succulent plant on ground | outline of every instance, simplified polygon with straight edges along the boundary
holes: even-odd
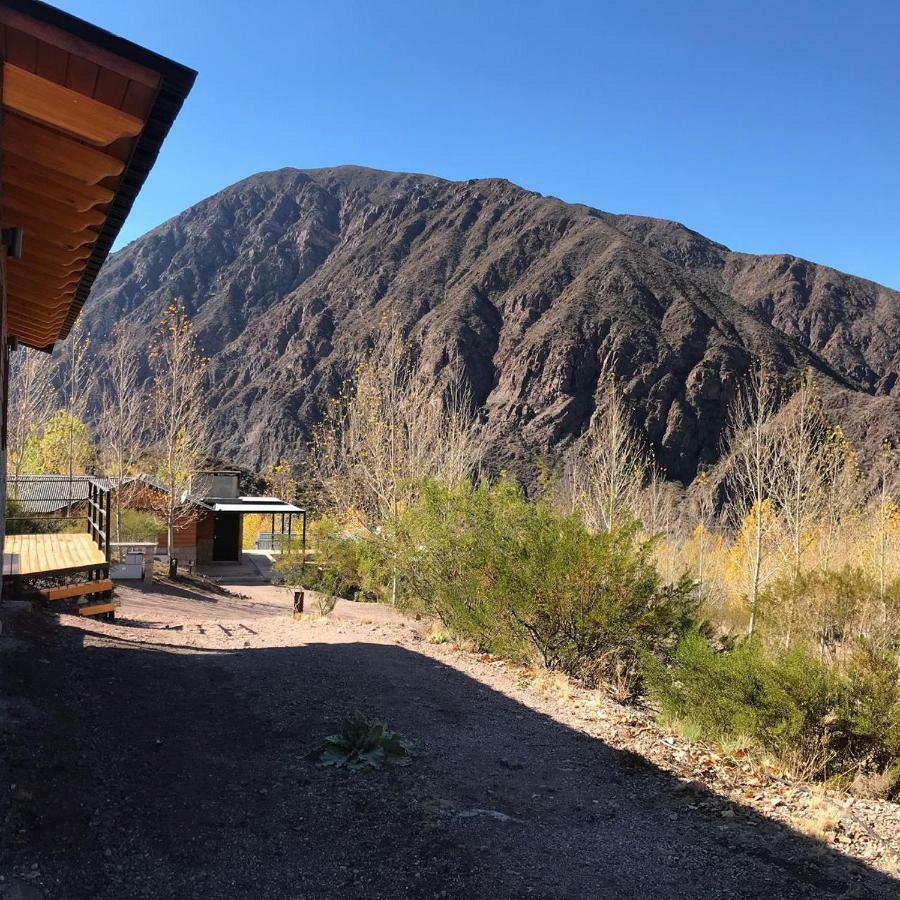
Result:
[[[357,713],[341,722],[340,731],[325,738],[322,745],[313,755],[318,765],[324,767],[346,768],[354,771],[379,768],[388,762],[404,765],[410,763],[415,744],[388,728],[385,723],[370,720],[361,714]]]

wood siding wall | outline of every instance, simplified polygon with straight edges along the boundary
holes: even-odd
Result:
[[[152,512],[157,516],[165,520],[165,494],[153,487],[141,482],[131,482],[124,487],[122,493],[122,504],[126,508]],[[197,561],[197,538],[198,521],[203,515],[204,511],[198,510],[197,516],[189,520],[177,523],[174,533],[174,555],[183,563]],[[157,536],[157,540],[159,552],[165,554],[168,542],[167,532],[164,527]]]
[[[200,514],[197,520],[196,539],[196,560],[198,564],[208,564],[212,562],[214,533],[214,515],[211,511],[204,510]]]

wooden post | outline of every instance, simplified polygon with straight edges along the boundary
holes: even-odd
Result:
[[[111,530],[112,526],[111,519],[111,491],[107,489],[105,492],[105,511],[104,534],[105,532],[104,545],[106,561],[108,564],[111,559]]]
[[[99,533],[100,528],[99,521],[99,497],[96,483],[92,479],[89,483],[88,498],[88,531],[94,543],[102,550],[101,539]]]

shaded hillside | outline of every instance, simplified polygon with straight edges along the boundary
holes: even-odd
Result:
[[[897,387],[899,294],[791,257],[755,257],[734,253],[674,223],[607,214],[532,193],[502,180],[451,182],[431,177],[346,167],[307,171],[289,169],[255,175],[192,207],[111,257],[97,282],[84,318],[98,335],[123,316],[137,334],[149,336],[165,305],[180,297],[194,317],[205,352],[211,356],[218,455],[251,466],[293,453],[351,370],[386,314],[399,317],[436,381],[450,357],[459,356],[480,409],[479,428],[486,451],[495,463],[530,466],[537,456],[553,456],[579,436],[591,416],[602,362],[611,352],[656,455],[671,476],[688,481],[701,463],[717,458],[727,401],[754,358],[765,358],[783,372],[814,366],[835,410],[856,436],[871,443],[898,417]]]
[[[733,252],[676,223],[630,216],[610,216],[617,227],[678,266],[688,269],[694,276],[726,292],[780,330],[803,343],[837,369],[855,380],[871,393],[900,396],[900,293],[878,284],[786,254],[757,256]]]

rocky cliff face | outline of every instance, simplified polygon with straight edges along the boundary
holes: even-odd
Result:
[[[489,461],[526,468],[539,456],[551,458],[579,437],[591,417],[602,363],[611,353],[641,425],[669,476],[686,481],[719,454],[726,406],[752,361],[761,357],[785,373],[813,366],[836,414],[858,439],[872,443],[897,422],[900,409],[900,294],[791,256],[758,257],[735,253],[675,223],[605,213],[540,196],[498,179],[454,183],[432,177],[345,167],[307,171],[289,169],[255,175],[205,200],[110,257],[84,314],[90,331],[101,337],[118,318],[148,338],[166,305],[180,297],[195,320],[202,346],[211,359],[218,456],[252,467],[294,453],[371,340],[385,315],[397,316],[435,380],[452,357],[460,359],[480,410],[479,429]]]
[[[732,252],[676,223],[628,216],[610,217],[618,228],[717,289],[728,293],[771,325],[805,345],[872,394],[900,396],[900,292],[787,254],[760,256]]]

